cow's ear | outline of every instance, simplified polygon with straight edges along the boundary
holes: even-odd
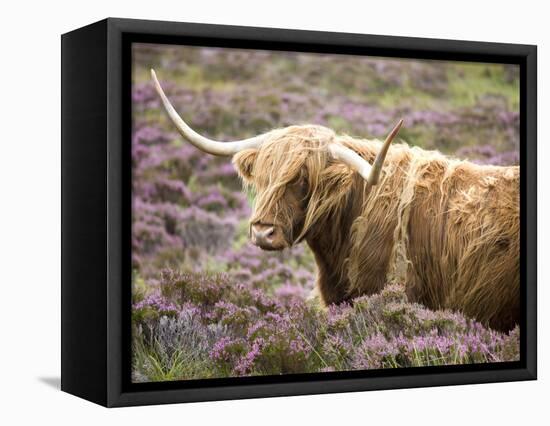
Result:
[[[237,170],[238,173],[241,178],[246,181],[251,181],[253,177],[254,164],[257,156],[258,150],[256,149],[246,149],[241,151],[234,155],[232,161]]]

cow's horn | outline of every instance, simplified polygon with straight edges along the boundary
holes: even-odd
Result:
[[[346,164],[356,171],[367,181],[371,175],[372,167],[365,159],[361,157],[354,151],[344,146],[335,143],[331,143],[328,147],[329,151],[333,158],[342,162]]]
[[[369,176],[367,179],[368,183],[372,185],[376,185],[378,183],[384,161],[391,143],[399,131],[403,123],[402,118],[395,126],[386,138],[383,144],[381,149],[377,155],[374,162]]]
[[[379,153],[378,153],[372,166],[363,158],[354,151],[342,145],[331,143],[328,148],[332,156],[336,159],[346,164],[356,171],[371,185],[375,185],[378,183],[381,171],[389,146],[397,134],[403,124],[403,120],[400,120],[390,133],[385,140]]]
[[[231,156],[238,152],[248,148],[258,148],[262,144],[265,135],[261,135],[247,139],[230,142],[222,142],[209,139],[199,134],[189,127],[176,111],[166,96],[156,76],[155,70],[151,69],[151,74],[155,88],[162,101],[164,107],[168,115],[177,128],[181,135],[197,148],[210,154],[221,156]]]

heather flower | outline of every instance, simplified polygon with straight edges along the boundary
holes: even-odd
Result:
[[[240,376],[247,375],[251,374],[254,368],[254,364],[257,358],[259,358],[261,354],[263,349],[266,345],[265,339],[258,338],[253,341],[252,346],[248,352],[238,360],[235,366],[234,370],[235,374]]]
[[[286,304],[305,300],[307,293],[302,285],[295,285],[288,281],[276,288],[274,295],[281,303]]]
[[[212,192],[202,197],[197,200],[197,205],[201,208],[208,211],[222,211],[229,206],[225,198],[218,192]]]
[[[395,363],[394,359],[398,352],[396,347],[392,343],[392,341],[387,339],[381,334],[377,333],[364,340],[360,345],[354,356],[352,363],[353,369],[375,369],[392,367]]]
[[[159,316],[163,316],[168,315],[174,316],[178,314],[179,310],[177,305],[160,295],[161,294],[153,293],[137,303],[133,305],[133,313],[137,316],[144,315],[145,312],[153,312]]]
[[[212,311],[208,314],[207,318],[224,325],[234,327],[246,327],[252,317],[253,318],[257,313],[257,309],[254,307],[240,307],[232,303],[224,301],[218,301],[214,306]]]

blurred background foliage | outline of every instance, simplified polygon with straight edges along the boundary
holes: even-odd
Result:
[[[188,47],[140,45],[134,49],[134,76],[137,89],[150,87],[149,68],[156,68],[163,84],[169,84],[167,91],[173,101],[191,125],[210,136],[225,139],[236,139],[264,132],[275,127],[306,123],[326,125],[338,132],[364,138],[381,138],[400,117],[406,121],[400,136],[410,144],[487,163],[487,156],[479,155],[476,150],[468,151],[468,147],[490,146],[493,154],[515,152],[517,157],[519,142],[519,67],[515,65],[409,60],[338,55]],[[143,116],[153,123],[165,122],[161,111],[150,111]],[[509,164],[514,162],[491,158],[492,163]]]

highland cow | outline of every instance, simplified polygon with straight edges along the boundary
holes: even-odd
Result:
[[[182,136],[198,148],[213,155],[231,156],[242,181],[255,192],[255,206],[250,222],[250,236],[253,243],[265,250],[281,250],[302,241],[306,242],[314,254],[318,269],[316,289],[324,304],[340,303],[362,295],[377,293],[389,282],[404,283],[410,301],[420,303],[432,309],[449,309],[461,311],[466,315],[499,330],[510,330],[519,321],[519,167],[483,166],[445,156],[437,152],[424,150],[401,143],[389,147],[401,124],[395,127],[384,143],[338,135],[328,128],[314,125],[292,126],[274,130],[252,138],[234,142],[213,141],[198,134],[185,123],[173,108],[152,71],[155,86],[166,110]]]

